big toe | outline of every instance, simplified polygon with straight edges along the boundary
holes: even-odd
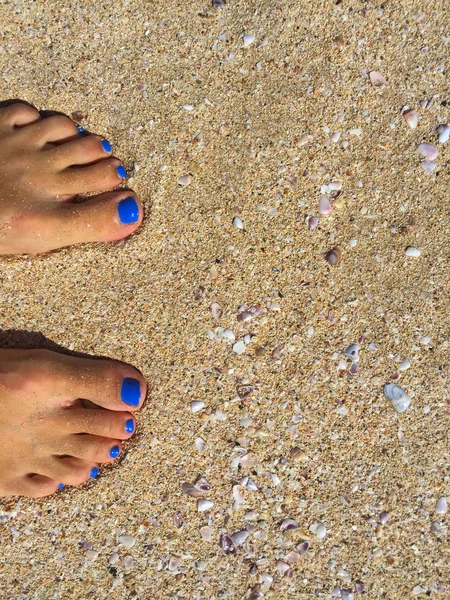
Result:
[[[0,253],[40,253],[76,244],[88,242],[107,242],[116,241],[127,237],[138,228],[142,221],[144,213],[142,204],[133,192],[123,191],[105,193],[82,202],[70,202],[39,204],[31,211],[17,217],[14,230],[11,230],[12,239],[4,239],[9,237],[9,230],[5,230],[0,234],[5,238],[0,240]]]

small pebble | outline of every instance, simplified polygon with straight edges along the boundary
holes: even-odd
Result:
[[[415,247],[411,246],[408,246],[405,250],[405,255],[409,257],[419,257],[421,253],[419,249]]]

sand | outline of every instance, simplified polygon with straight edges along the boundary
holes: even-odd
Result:
[[[129,171],[129,183],[145,203],[146,217],[141,230],[124,243],[75,247],[44,256],[1,259],[1,345],[12,347],[52,347],[124,360],[140,368],[152,387],[123,459],[86,486],[64,490],[44,500],[2,500],[0,518],[1,597],[10,599],[117,599],[238,600],[248,598],[331,598],[334,588],[356,591],[355,599],[450,598],[450,552],[448,516],[434,513],[437,499],[450,496],[449,443],[449,144],[437,144],[436,126],[449,122],[449,16],[445,1],[325,2],[266,0],[229,0],[224,10],[212,8],[210,0],[63,2],[48,1],[2,3],[0,98],[22,98],[40,109],[83,114],[82,125],[106,137]],[[181,483],[194,481],[202,474],[213,488],[203,496],[215,502],[209,513],[197,513],[196,500],[182,492]],[[406,412],[397,414],[383,396],[383,384],[394,380],[412,399]],[[241,355],[232,352],[233,342],[221,340],[209,308],[216,301],[223,309],[220,325],[247,342]],[[417,145],[425,140],[439,145],[436,169],[430,174],[421,169]],[[233,555],[223,554],[219,537],[248,528],[249,536]],[[234,507],[233,488],[249,476],[258,489],[245,489],[244,503]],[[406,105],[419,111],[419,127],[410,129],[400,111]],[[242,325],[236,318],[244,307],[261,306],[261,313]],[[342,351],[359,340],[359,372]],[[332,268],[323,257],[333,247],[341,248],[341,262]],[[376,70],[387,80],[381,88],[372,87],[367,73]],[[334,212],[320,216],[319,199],[327,194]],[[299,526],[282,533],[280,523],[293,518]],[[327,532],[321,540],[308,528],[324,524]],[[137,538],[130,549],[117,540],[123,534]],[[176,511],[185,519],[180,532],[172,524]],[[331,182],[342,182],[341,194],[322,187]],[[212,541],[203,540],[198,530],[209,525]],[[418,258],[404,255],[408,245],[420,249]],[[306,220],[318,215],[320,224],[311,232]],[[409,370],[398,370],[405,356],[412,362]],[[205,402],[201,410],[192,413],[191,402]],[[191,175],[190,186],[177,184],[184,175]],[[243,33],[256,37],[244,48]],[[239,463],[246,452],[252,468]],[[108,561],[115,551],[119,558],[112,567]],[[231,224],[239,215],[243,230]]]

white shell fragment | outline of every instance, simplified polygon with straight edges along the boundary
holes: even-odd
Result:
[[[386,80],[383,75],[376,71],[370,71],[369,75],[370,81],[373,87],[382,87],[386,82]]]
[[[135,537],[127,535],[123,535],[118,538],[120,544],[121,544],[127,548],[131,548],[135,545],[136,539]]]
[[[308,226],[311,231],[315,229],[316,229],[319,224],[319,218],[315,216],[313,216],[308,219]]]
[[[419,163],[420,166],[425,172],[430,173],[436,168],[437,164],[436,162],[432,161],[423,161]]]
[[[205,403],[201,401],[195,401],[191,403],[191,410],[193,413],[198,412],[204,408],[205,407]]]
[[[320,214],[327,215],[331,213],[333,209],[333,208],[329,201],[327,197],[324,196],[320,198],[319,205],[319,210]]]
[[[309,529],[318,539],[322,539],[326,536],[327,532],[325,525],[321,523],[316,523],[318,524],[312,524],[309,528]]]
[[[448,509],[448,505],[447,500],[445,496],[441,496],[436,503],[435,512],[437,514],[443,515],[447,513]]]
[[[233,226],[239,229],[244,229],[243,223],[240,217],[236,216],[235,215],[232,222]]]
[[[215,302],[211,304],[211,312],[214,320],[215,320],[218,324],[223,314],[223,310],[221,306],[221,305],[216,302]]]
[[[236,546],[243,544],[248,537],[249,536],[249,532],[246,529],[238,531],[231,535],[231,537],[233,541]]]
[[[417,127],[418,123],[419,116],[417,111],[413,109],[409,109],[411,110],[406,110],[403,114],[403,116],[406,122],[409,126],[410,128],[414,129]]]
[[[246,347],[243,341],[241,340],[240,340],[234,344],[233,347],[233,352],[234,352],[238,355],[239,355],[245,352],[246,348]]]
[[[255,36],[252,34],[245,34],[243,37],[244,48],[245,47],[247,47],[251,45],[255,40]]]
[[[298,528],[298,522],[291,518],[287,518],[283,520],[281,524],[280,529],[282,532],[285,531],[294,529]]]
[[[213,501],[204,498],[200,498],[197,503],[197,508],[198,512],[203,512],[209,510],[214,505]]]
[[[191,182],[191,176],[189,175],[185,175],[180,177],[179,176],[178,183],[181,186],[188,186]]]
[[[444,125],[441,125],[437,128],[438,138],[439,143],[443,144],[447,142],[449,140],[450,136],[450,126],[446,124],[442,124]]]
[[[417,149],[420,155],[428,161],[433,161],[438,157],[439,151],[437,147],[433,144],[426,142],[419,144]]]
[[[400,413],[404,412],[408,407],[410,405],[411,399],[400,387],[393,383],[388,383],[383,387],[384,394],[386,398],[397,412]]]
[[[408,246],[405,250],[405,255],[409,257],[419,257],[421,253],[419,249],[415,247],[411,246]]]
[[[398,368],[398,370],[402,371],[406,371],[409,367],[410,369],[411,364],[410,360],[408,358],[404,358],[400,364]]]
[[[351,344],[351,345],[347,347],[344,351],[344,355],[348,358],[349,358],[354,362],[358,362],[358,354],[359,348],[358,344]]]

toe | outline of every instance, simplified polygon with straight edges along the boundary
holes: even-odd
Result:
[[[109,242],[119,240],[127,237],[138,228],[142,221],[144,211],[141,203],[133,192],[125,190],[118,192],[104,194],[89,199],[81,203],[68,202],[52,203],[37,206],[35,210],[24,215],[15,221],[14,229],[3,231],[3,238],[0,237],[0,253],[11,254],[30,253],[37,254],[71,245],[89,242]],[[3,251],[3,247],[8,250]]]
[[[57,482],[57,488],[60,484],[73,486],[82,484],[90,479],[94,468],[98,473],[98,468],[94,461],[90,462],[82,459],[70,456],[64,457],[53,456],[49,462],[41,467],[41,470],[45,471],[46,476]]]
[[[29,126],[21,131],[21,135],[26,136],[27,140],[33,144],[36,148],[41,148],[50,143],[60,143],[80,136],[75,124],[70,118],[63,115],[56,115],[45,118]]]
[[[48,151],[48,158],[54,163],[56,167],[62,170],[71,166],[84,165],[105,159],[110,156],[112,149],[108,141],[97,135],[87,135],[58,146]]]
[[[116,459],[122,452],[122,444],[120,440],[87,434],[80,434],[76,435],[70,435],[55,441],[54,455],[59,456],[66,456],[76,458],[91,463],[109,463]]]
[[[136,429],[135,421],[130,412],[113,411],[96,409],[80,408],[71,408],[63,411],[55,425],[55,430],[70,434],[89,434],[106,438],[125,440],[131,437]]]
[[[116,187],[122,183],[126,177],[126,172],[120,161],[116,158],[109,158],[88,166],[80,166],[70,167],[60,172],[58,185],[60,195],[69,194],[73,195],[78,194],[83,194],[91,192],[100,192],[112,189]]]
[[[10,129],[14,127],[20,127],[40,121],[40,115],[37,110],[23,103],[15,103],[0,109],[0,129]]]
[[[8,493],[3,495],[0,489],[0,495],[16,496],[23,496],[33,498],[41,498],[52,494],[58,489],[58,482],[46,476],[35,474],[17,477],[12,481],[8,481]]]

